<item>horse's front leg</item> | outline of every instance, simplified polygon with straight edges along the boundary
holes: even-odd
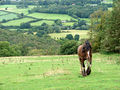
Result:
[[[89,58],[87,61],[88,66],[87,64],[87,69],[86,72],[88,76],[91,72],[92,62],[92,58]]]
[[[82,75],[85,76],[87,75],[85,71],[85,66],[84,61],[85,60],[81,59],[81,63]]]

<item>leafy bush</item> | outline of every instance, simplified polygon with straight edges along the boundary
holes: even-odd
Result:
[[[72,40],[68,41],[67,41],[61,45],[60,50],[60,54],[68,55],[71,54],[76,54],[77,52],[77,48],[78,46],[76,41]]]
[[[80,37],[81,36],[77,34],[74,36],[74,40],[77,40],[78,41]]]
[[[21,23],[20,26],[21,29],[30,28],[31,27],[30,23]]]
[[[73,40],[73,38],[72,34],[67,34],[65,38],[71,40]]]

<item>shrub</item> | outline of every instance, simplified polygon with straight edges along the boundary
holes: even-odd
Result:
[[[71,54],[76,54],[77,52],[77,48],[78,46],[76,41],[72,40],[71,40],[69,41],[68,41],[62,44],[60,48],[60,54],[68,55]]]
[[[65,38],[71,40],[73,40],[73,38],[72,34],[67,34]]]

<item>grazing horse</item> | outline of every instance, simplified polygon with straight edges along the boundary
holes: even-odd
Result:
[[[91,73],[92,59],[92,48],[90,43],[87,39],[87,42],[86,40],[84,44],[79,46],[78,49],[78,54],[81,67],[81,72],[83,76],[89,75]],[[85,70],[85,66],[84,61],[87,60],[87,66],[88,66],[86,72]],[[88,64],[89,64],[90,65],[88,65]]]

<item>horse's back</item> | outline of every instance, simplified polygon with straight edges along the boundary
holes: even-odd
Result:
[[[77,53],[78,51],[78,56],[81,56],[82,50],[83,45],[80,45],[78,48]]]

